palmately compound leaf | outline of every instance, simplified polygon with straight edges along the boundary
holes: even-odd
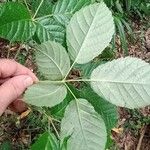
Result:
[[[34,34],[36,28],[34,23],[31,18],[30,14],[24,5],[20,4],[21,3],[8,2],[6,3],[2,3],[0,4],[1,8],[0,17],[0,37],[3,38],[10,40],[11,42],[18,41],[25,41],[32,37]]]
[[[95,92],[110,102],[118,106],[130,108],[136,108],[143,107],[150,104],[150,68],[149,64],[139,59],[130,57],[125,57],[127,58],[121,58],[107,63],[99,66],[92,72],[91,79],[91,85]]]
[[[37,46],[35,54],[36,56],[36,62],[38,66],[39,71],[49,80],[61,80],[65,77],[68,72],[70,68],[70,62],[69,57],[64,47],[62,46],[58,43],[50,41],[49,41],[42,43],[43,44]]]
[[[61,133],[62,139],[65,137],[70,135],[70,138],[68,139],[67,146],[68,150],[103,150],[105,147],[106,142],[107,138],[106,139],[107,135],[105,125],[103,120],[95,111],[93,107],[87,100],[83,99],[77,99],[72,101],[71,101],[69,105],[67,106],[64,117],[62,120],[61,129]]]
[[[44,82],[39,82],[39,83],[32,86],[28,88],[29,89],[25,92],[24,99],[27,103],[37,106],[43,106],[52,107],[58,104],[63,101],[63,100],[66,96],[67,92],[66,86],[60,83],[56,84],[57,83],[53,83],[50,81],[42,81]]]
[[[31,150],[39,150],[37,149],[42,150],[58,150],[59,148],[59,143],[57,139],[52,133],[46,132],[42,134],[35,143],[31,146]]]
[[[72,60],[78,63],[78,64],[82,64],[86,63],[90,61],[97,56],[102,53],[102,52],[108,45],[111,40],[112,36],[114,32],[114,25],[113,18],[111,12],[103,2],[99,3],[87,6],[76,13],[75,14],[72,18],[68,26],[67,27],[67,38],[68,50]]]

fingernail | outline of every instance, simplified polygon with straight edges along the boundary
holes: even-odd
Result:
[[[36,76],[34,83],[38,83],[39,81],[39,80]]]
[[[26,78],[24,81],[24,85],[27,87],[32,85],[33,83],[33,79],[30,77]]]

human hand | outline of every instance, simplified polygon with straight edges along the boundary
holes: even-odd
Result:
[[[28,87],[32,85],[33,83],[38,81],[37,77],[28,69],[20,64],[12,60],[4,59],[0,59],[0,117],[2,114],[11,103],[14,103],[13,105],[15,106],[15,100],[17,100],[23,93],[26,89]],[[17,106],[20,103],[16,103]]]

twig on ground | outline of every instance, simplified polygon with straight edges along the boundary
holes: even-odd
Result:
[[[138,143],[136,150],[140,150],[141,149],[142,141],[146,131],[147,126],[145,126],[141,129],[141,133]]]

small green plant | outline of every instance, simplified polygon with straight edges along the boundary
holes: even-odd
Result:
[[[69,0],[65,1],[61,0],[53,4],[52,2],[45,0],[47,1],[38,1],[28,9],[23,4],[8,2],[0,5],[0,32],[0,36],[8,39],[12,42],[16,41],[20,41],[28,43],[28,41],[35,40],[38,44],[34,45],[36,61],[38,69],[45,79],[30,87],[25,93],[24,98],[27,103],[41,107],[52,107],[51,111],[56,114],[56,110],[61,111],[62,108],[61,119],[60,135],[58,134],[58,139],[51,133],[44,133],[42,136],[32,148],[33,149],[38,149],[41,144],[41,149],[47,149],[90,150],[92,149],[97,150],[101,149],[102,150],[109,146],[110,139],[110,131],[115,125],[117,118],[117,110],[114,105],[133,109],[146,106],[150,104],[150,76],[149,78],[150,68],[149,64],[139,59],[130,57],[122,58],[105,63],[99,62],[93,65],[92,64],[95,60],[94,58],[99,56],[109,44],[115,31],[113,18],[111,12],[103,2],[98,3],[94,3],[90,0],[85,2],[84,0],[79,1]],[[82,71],[82,75],[73,78],[69,78],[73,69],[78,68],[79,67]],[[75,86],[74,82],[79,84],[79,88]],[[33,14],[34,11],[34,16],[29,13],[30,9]],[[83,68],[88,66],[89,71]],[[11,17],[8,15],[13,12]],[[38,5],[37,9],[33,8]],[[45,9],[46,3],[48,7]]]
[[[66,36],[68,54],[65,49],[65,48],[58,43],[50,41],[44,42],[36,47],[36,61],[39,71],[44,75],[47,80],[41,81],[27,90],[25,94],[25,101],[33,105],[53,107],[64,100],[68,92],[75,98],[70,102],[66,108],[64,116],[61,123],[61,135],[60,139],[62,140],[66,137],[70,136],[67,143],[68,150],[79,149],[104,149],[107,137],[105,124],[101,117],[94,109],[87,99],[80,97],[79,99],[67,84],[73,82],[89,82],[93,90],[100,96],[112,103],[118,106],[132,108],[143,107],[149,104],[148,93],[149,86],[147,86],[147,80],[149,80],[148,74],[149,70],[149,65],[141,60],[129,57],[116,60],[96,67],[92,72],[90,78],[84,78],[68,79],[69,74],[75,64],[85,64],[92,60],[101,53],[108,45],[114,32],[114,25],[111,13],[105,5],[104,3],[95,3],[97,4],[90,5],[80,10],[76,13],[73,16],[67,27]],[[72,62],[71,64],[70,58]]]

